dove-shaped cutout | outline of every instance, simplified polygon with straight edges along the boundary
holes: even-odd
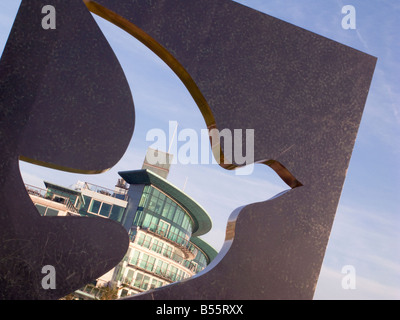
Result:
[[[219,299],[312,298],[346,172],[376,61],[375,58],[228,0],[210,0],[184,1],[174,0],[144,1],[114,1],[84,1],[94,13],[103,13],[104,17],[126,30],[134,24],[148,39],[152,39],[175,59],[194,83],[206,101],[218,129],[254,128],[256,134],[254,161],[277,165],[278,171],[285,170],[305,184],[269,201],[249,205],[234,211],[228,224],[226,245],[210,267],[193,279],[135,297],[135,299]],[[23,110],[19,120],[13,103],[2,109],[2,141],[4,162],[0,176],[2,185],[16,186],[13,190],[22,190],[15,164],[20,148],[11,145],[8,140],[13,138],[23,146],[27,145],[18,129],[28,127],[29,110]],[[6,209],[2,219],[11,221],[4,229],[3,239],[7,239],[10,249],[4,243],[3,247],[12,252],[13,227],[21,221],[14,220],[19,208],[16,200],[9,201],[2,195]],[[12,96],[17,101],[36,99],[31,94],[25,99],[22,86]],[[64,160],[59,168],[73,168]],[[33,159],[32,154],[27,154],[25,159]],[[21,223],[26,232],[28,224]],[[14,288],[6,281],[6,288]],[[44,157],[43,163],[52,163]],[[92,7],[103,8],[97,12]]]
[[[61,170],[80,173],[97,173],[105,171],[117,163],[126,151],[134,130],[134,107],[130,89],[120,64],[87,8],[81,0],[61,1],[51,1],[23,0],[15,20],[0,63],[0,138],[0,189],[0,299],[57,299],[83,286],[110,270],[122,259],[128,248],[129,239],[125,229],[118,223],[101,218],[41,217],[26,192],[18,167],[19,159]],[[56,20],[54,29],[42,28],[42,7],[46,4],[55,7]],[[55,271],[55,288],[42,287],[43,267],[48,265],[53,266]]]
[[[254,162],[270,165],[292,189],[270,200],[238,208],[230,217],[227,228],[225,245],[210,266],[191,279],[135,296],[129,299],[312,299],[315,289],[363,110],[376,63],[376,58],[278,19],[229,0],[176,0],[140,1],[84,0],[89,10],[108,20],[140,40],[162,58],[180,78],[195,99],[209,129],[255,129]]]

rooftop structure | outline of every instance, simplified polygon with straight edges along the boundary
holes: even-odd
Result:
[[[151,148],[148,148],[142,167],[142,169],[146,169],[150,170],[154,172],[163,178],[167,179],[170,167],[172,162],[173,156],[172,154]]]

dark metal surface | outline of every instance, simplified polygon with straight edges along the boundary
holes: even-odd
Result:
[[[101,172],[110,168],[121,158],[131,140],[134,124],[134,109],[130,90],[122,70],[113,52],[82,1],[43,1],[25,0],[21,4],[1,60],[0,69],[0,222],[0,299],[57,299],[77,289],[108,271],[122,259],[128,247],[128,235],[120,224],[104,219],[61,217],[41,217],[26,192],[18,167],[19,158],[53,168],[83,173]],[[56,29],[43,30],[41,22],[44,16],[41,12],[44,5],[53,5],[56,9]],[[41,272],[44,265],[54,265],[56,273],[56,289],[44,289],[41,283],[46,274]]]
[[[208,128],[255,129],[255,160],[271,165],[282,178],[295,188],[271,200],[239,208],[232,215],[228,224],[225,244],[222,251],[208,268],[194,278],[130,298],[135,299],[312,299],[374,69],[376,58],[228,0],[145,0],[139,1],[85,0],[87,7],[132,34],[156,52],[178,75],[191,93],[203,115]],[[18,170],[18,157],[22,156],[63,169],[79,172],[99,172],[111,166],[122,156],[133,129],[133,109],[128,87],[115,58],[80,1],[54,1],[50,3],[37,1],[23,1],[1,62],[1,165],[0,169],[1,237],[1,293],[3,298],[55,298],[99,275],[118,262],[127,248],[127,237],[122,228],[106,220],[47,218],[39,217],[25,191]],[[45,264],[57,264],[57,291],[40,289],[40,268]],[[53,3],[57,8],[57,30],[43,30],[40,26],[40,6]]]
[[[85,1],[91,10],[123,28],[148,45],[178,74],[196,100],[209,128],[255,129],[255,161],[270,163],[272,159],[289,175],[295,177],[302,185],[271,200],[245,206],[232,214],[227,231],[227,240],[222,251],[209,268],[194,278],[130,298],[135,299],[311,299],[314,293],[328,240],[376,62],[376,58],[267,15],[228,0],[204,0],[194,1],[172,0],[146,1],[124,1],[98,0],[97,5],[92,1]]]

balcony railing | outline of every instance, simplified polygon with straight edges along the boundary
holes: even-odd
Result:
[[[179,268],[175,270],[177,271],[173,271],[168,267],[161,267],[155,263],[151,263],[148,261],[141,259],[136,259],[136,261],[129,261],[128,265],[136,267],[140,270],[151,274],[161,278],[169,282],[173,282],[178,281],[184,279],[183,273],[178,273]],[[128,281],[129,279],[125,277],[122,283],[132,286],[132,283]],[[190,270],[193,272],[195,270]]]
[[[48,200],[65,205],[70,212],[78,213],[78,212],[77,208],[73,205],[70,199],[59,196],[55,193],[52,193],[48,192],[48,190],[37,187],[27,184],[25,184],[26,189],[28,194],[31,195],[43,198],[44,199]]]
[[[127,278],[124,278],[122,282],[121,282],[123,286],[126,286],[131,288],[134,289],[138,290],[140,292],[146,291],[148,288],[149,283],[144,284],[142,280],[140,283],[137,283],[135,280]]]
[[[83,186],[84,189],[99,193],[104,195],[127,201],[128,197],[128,190],[123,190],[125,191],[118,192],[115,190],[113,190],[103,187],[93,184],[86,182],[85,182]]]
[[[152,241],[145,245],[146,241],[142,242],[144,243],[135,242],[139,245],[143,246],[145,243],[144,247],[149,249],[156,253],[157,253],[181,265],[185,268],[189,270],[194,273],[196,273],[202,270],[202,267],[196,263],[191,262],[191,261],[184,257],[177,255],[173,250],[169,249],[162,244],[157,244]],[[144,262],[140,259],[133,260],[129,260],[127,256],[123,259],[129,264],[134,265],[140,267],[149,271],[153,270],[154,265],[149,262]],[[131,239],[135,240],[135,235]]]
[[[144,231],[152,233],[169,242],[172,242],[177,245],[182,250],[186,257],[192,259],[196,257],[198,251],[197,247],[192,244],[188,239],[183,237],[176,233],[172,232],[168,229],[160,227],[158,224],[151,224],[147,227],[140,228]]]
[[[47,190],[27,184],[25,184],[26,192],[27,190],[28,194],[36,196],[43,198],[45,198],[47,193]]]

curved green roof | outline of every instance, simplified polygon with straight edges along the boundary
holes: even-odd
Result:
[[[146,169],[142,170],[138,170],[119,172],[119,174],[127,183],[139,185],[141,184],[148,185],[152,185],[160,189],[187,210],[194,222],[193,231],[192,236],[196,237],[204,234],[210,231],[212,224],[210,217],[204,209],[194,200],[182,191],[162,177],[149,170]]]
[[[203,240],[197,237],[192,237],[190,240],[190,241],[202,250],[207,256],[209,260],[208,263],[209,263],[216,257],[218,253],[216,250]]]

